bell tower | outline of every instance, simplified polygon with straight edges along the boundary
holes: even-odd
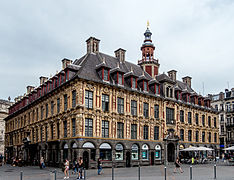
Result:
[[[149,22],[147,22],[147,28],[144,34],[145,38],[145,39],[141,47],[142,55],[142,59],[138,61],[138,65],[140,65],[150,76],[155,77],[153,76],[158,75],[158,71],[160,64],[158,63],[158,59],[154,59],[154,53],[155,47],[153,43],[152,44],[151,36],[152,34],[149,29]]]

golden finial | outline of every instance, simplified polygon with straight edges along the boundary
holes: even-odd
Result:
[[[149,28],[149,21],[147,21],[147,28]]]

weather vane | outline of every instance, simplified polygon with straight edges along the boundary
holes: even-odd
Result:
[[[147,21],[147,29],[149,26],[149,21]]]

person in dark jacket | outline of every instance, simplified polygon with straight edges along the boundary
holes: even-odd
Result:
[[[98,175],[100,175],[102,170],[102,165],[101,160],[102,159],[98,158]]]

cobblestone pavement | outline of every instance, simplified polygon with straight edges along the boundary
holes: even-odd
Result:
[[[0,167],[0,180],[20,180],[20,172],[23,171],[23,180],[54,180],[53,173],[50,173],[55,169],[53,168],[47,167],[41,170],[39,167],[27,166],[29,167],[14,167],[7,165],[3,165],[5,166]],[[141,175],[141,180],[165,180],[164,171],[164,165],[159,165],[157,166],[149,166],[141,167],[140,173]],[[193,180],[207,180],[214,179],[214,169],[213,165],[210,164],[206,165],[194,165],[192,170]],[[132,168],[114,168],[114,180],[138,180],[138,170],[137,166]],[[174,166],[167,166],[167,180],[190,180],[190,168],[187,164],[182,166],[184,173],[177,172],[173,174]],[[112,180],[112,169],[110,168],[103,169],[102,174],[98,176],[96,169],[87,170],[86,172],[87,176],[87,180]],[[234,180],[234,166],[217,166],[217,180]],[[57,169],[57,176],[56,180],[62,180],[64,176],[61,169]],[[69,180],[75,180],[77,177],[70,172],[70,176]]]

